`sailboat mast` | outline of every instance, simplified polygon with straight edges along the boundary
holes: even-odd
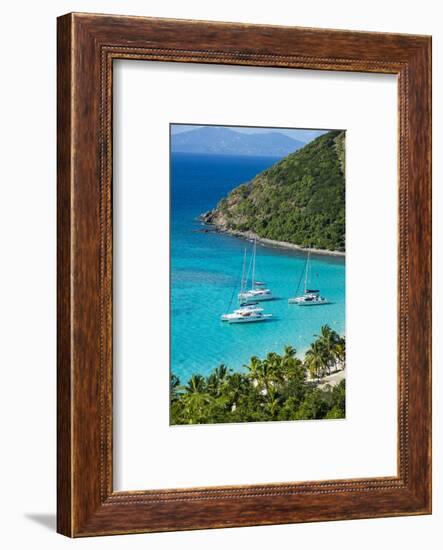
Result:
[[[245,285],[245,278],[246,260],[246,245],[244,249],[243,265],[242,269],[241,288],[241,293],[243,293]]]
[[[304,291],[306,295],[307,289],[308,275],[309,269],[310,251],[308,253],[307,264],[306,262],[305,280]]]
[[[255,287],[255,271],[256,253],[256,238],[254,239],[253,256],[252,275],[251,286],[252,291]]]

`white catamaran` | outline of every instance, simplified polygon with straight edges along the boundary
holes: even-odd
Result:
[[[273,318],[273,314],[265,314],[257,311],[253,311],[243,310],[242,312],[236,315],[229,319],[228,318],[228,323],[231,324],[245,323],[258,322],[269,320]]]
[[[263,308],[257,307],[256,303],[252,304],[248,304],[242,305],[231,313],[225,314],[221,316],[221,321],[231,321],[243,315],[248,314],[252,314],[261,313],[263,310]]]
[[[295,304],[301,306],[307,306],[324,305],[330,303],[326,298],[320,295],[320,290],[308,288],[309,275],[310,267],[310,257],[311,253],[309,250],[305,266],[304,277],[304,291],[303,295],[293,297],[288,300],[288,304]],[[298,291],[298,287],[296,293],[296,295]],[[298,286],[300,286],[300,281]]]
[[[250,298],[250,291],[246,291],[245,288],[247,279],[246,272],[246,246],[244,252],[244,253],[240,292],[238,295],[240,302],[240,306],[231,313],[224,314],[220,316],[221,321],[225,321],[231,324],[262,322],[273,318],[273,314],[263,314],[263,308],[259,307],[259,301],[263,301],[263,298],[252,301]],[[253,282],[255,275],[255,249],[256,245],[254,245],[254,251],[252,260]],[[263,285],[263,283],[254,282],[251,290],[258,286]],[[230,308],[234,297],[234,293],[231,298]],[[263,289],[265,290],[270,293],[269,289]],[[251,264],[249,268],[251,270]]]
[[[251,288],[248,290],[244,290],[245,282],[242,278],[242,287],[238,297],[239,302],[247,304],[253,302],[265,301],[274,299],[272,292],[267,288],[265,288],[265,283],[259,282],[255,280],[256,252],[257,243],[257,239],[255,237],[254,242],[252,260],[252,267]]]

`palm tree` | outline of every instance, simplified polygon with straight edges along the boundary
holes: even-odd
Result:
[[[220,393],[220,388],[219,379],[214,371],[206,378],[206,387],[209,394],[215,397],[218,397]]]
[[[208,411],[208,406],[211,401],[209,394],[193,392],[194,393],[185,393],[182,397],[184,416],[187,424],[198,424],[205,423],[206,416]]]
[[[194,394],[203,393],[206,388],[206,383],[205,379],[202,375],[198,374],[194,374],[188,381],[187,386],[183,389],[189,394]]]
[[[335,350],[335,355],[340,367],[345,370],[345,361],[346,353],[345,344],[345,340],[344,338],[340,338],[336,345]]]
[[[321,334],[317,338],[321,345],[324,349],[324,355],[326,363],[326,367],[329,374],[331,371],[331,367],[336,365],[338,359],[337,355],[338,351],[337,347],[341,339],[337,332],[333,330],[327,325],[323,325],[321,328]]]
[[[265,361],[268,365],[268,372],[269,382],[271,386],[276,384],[283,383],[285,379],[285,375],[283,367],[283,357],[277,353],[271,352],[270,354],[269,352]]]
[[[177,401],[179,398],[179,394],[178,390],[180,387],[180,381],[178,377],[174,374],[171,374],[170,381],[170,397],[171,403]]]
[[[185,392],[182,397],[184,408],[184,415],[188,424],[197,424],[205,422],[205,416],[207,412],[209,403],[211,402],[211,396],[206,391],[206,380],[201,374],[194,374],[188,381],[187,386],[184,388]]]
[[[252,382],[253,386],[257,388],[263,396],[269,394],[272,382],[275,359],[276,354],[269,353],[266,359],[262,360],[255,356],[251,357],[249,365],[246,366],[249,372],[248,376]]]
[[[224,387],[224,393],[231,408],[231,410],[235,410],[240,399],[245,393],[246,388],[245,385],[245,376],[237,372],[230,375],[226,385]]]
[[[266,359],[262,361],[259,371],[259,384],[262,388],[262,394],[269,396],[273,391],[273,386],[276,378],[277,370],[277,360],[278,356],[274,353],[269,353]]]
[[[284,348],[284,358],[290,358],[295,357],[296,353],[296,349],[294,348],[290,345],[286,345]]]
[[[296,350],[291,346],[285,346],[284,350],[285,352],[281,362],[282,367],[283,371],[283,381],[287,383],[289,379],[296,378],[305,378],[305,370],[303,367],[303,363],[300,359],[296,357]]]
[[[312,343],[310,349],[306,352],[305,359],[308,369],[311,375],[311,377],[319,379],[324,376],[326,368],[327,362],[325,358],[324,348],[319,340]]]
[[[222,364],[214,370],[214,372],[220,382],[221,383],[225,381],[228,375],[229,371],[227,367],[223,364]]]
[[[212,390],[215,395],[219,396],[223,391],[223,387],[227,382],[229,378],[229,369],[223,364],[222,364],[214,370],[208,378],[208,382],[210,382]]]
[[[334,339],[333,332],[329,326],[330,325],[323,325],[321,328],[321,333],[319,337],[320,344],[323,348],[326,369],[329,375],[330,374],[332,365],[334,360],[333,355]]]
[[[271,396],[268,400],[267,405],[267,409],[269,410],[271,417],[272,420],[276,420],[277,415],[278,407],[280,403],[279,400],[275,396]]]
[[[246,367],[249,372],[249,376],[251,379],[254,385],[257,385],[259,382],[261,363],[260,359],[256,356],[252,356],[249,365],[246,365]]]

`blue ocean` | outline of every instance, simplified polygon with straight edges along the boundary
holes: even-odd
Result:
[[[256,279],[265,281],[277,299],[263,303],[265,313],[273,313],[276,318],[263,323],[231,324],[220,322],[220,315],[229,312],[237,303],[235,298],[239,290],[245,244],[250,254],[251,244],[242,239],[214,232],[205,233],[197,216],[215,207],[220,199],[241,183],[247,182],[260,172],[280,160],[272,157],[221,156],[174,153],[171,158],[171,370],[184,384],[194,372],[206,375],[221,363],[234,370],[242,370],[252,356],[264,357],[270,351],[281,353],[286,345],[292,345],[301,356],[319,332],[322,324],[328,324],[340,334],[345,334],[345,262],[343,258],[315,254],[311,258],[311,286],[316,286],[332,304],[316,307],[301,307],[288,304],[288,298],[294,295],[306,262],[306,253],[285,250],[257,244],[256,265]]]

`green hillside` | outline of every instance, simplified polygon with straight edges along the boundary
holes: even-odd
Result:
[[[341,251],[345,251],[345,133],[341,131],[331,131],[319,137],[301,149],[291,154],[258,175],[251,181],[236,188],[225,198],[220,201],[215,210],[201,216],[207,223],[214,224],[219,230],[237,232],[252,232],[263,238],[292,243],[304,247]]]

